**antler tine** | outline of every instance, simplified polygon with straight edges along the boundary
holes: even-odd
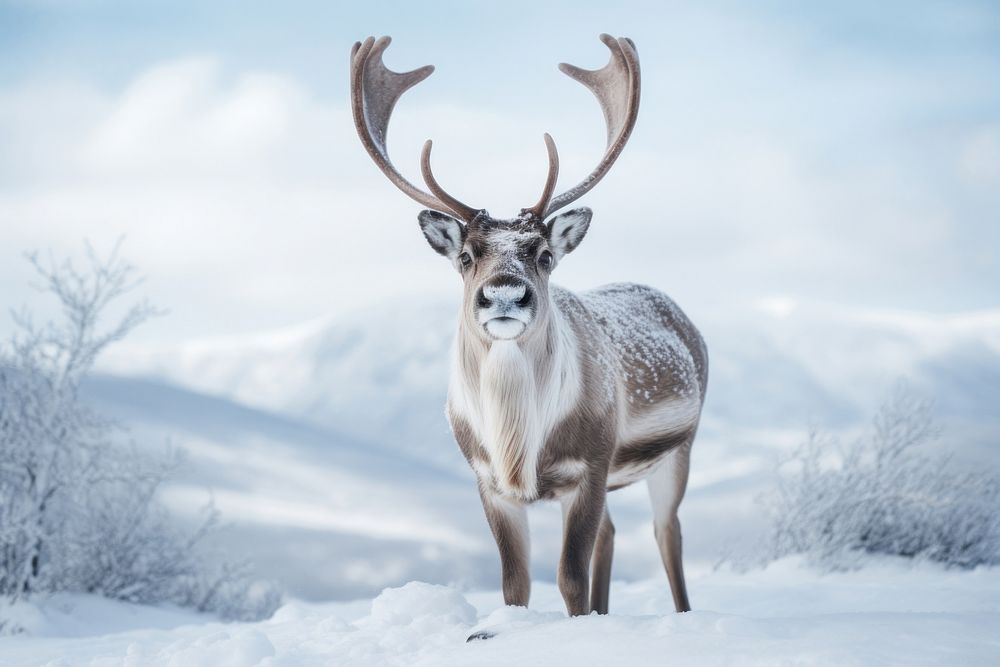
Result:
[[[435,197],[410,183],[394,166],[389,158],[386,141],[388,124],[395,105],[402,94],[426,78],[434,71],[434,67],[429,65],[407,72],[399,73],[391,71],[383,64],[383,54],[391,42],[391,38],[386,36],[377,39],[370,37],[353,45],[351,53],[351,91],[353,115],[357,132],[368,153],[379,168],[402,192],[424,206],[465,218],[472,209],[449,197],[447,202]]]
[[[551,200],[545,212],[547,216],[571,203],[591,190],[607,173],[620,154],[628,140],[636,121],[640,96],[641,80],[638,56],[634,43],[628,38],[615,38],[603,33],[600,38],[612,54],[607,65],[597,70],[588,70],[564,63],[559,64],[560,70],[589,89],[596,96],[604,114],[607,128],[607,144],[605,154],[594,170],[582,182]]]
[[[430,164],[430,158],[432,146],[432,142],[429,138],[423,146],[421,157],[421,170],[424,180],[431,192],[447,206],[453,212],[466,221],[471,221],[480,211],[470,207],[448,194],[439,184],[433,175]]]
[[[558,177],[559,169],[559,156],[554,142],[551,136],[545,132],[544,139],[548,155],[549,162],[547,179],[541,196],[537,203],[532,207],[527,209],[522,209],[522,214],[530,214],[540,220],[544,220],[547,208],[553,194]]]

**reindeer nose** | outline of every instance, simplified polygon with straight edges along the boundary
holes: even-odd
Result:
[[[495,280],[483,286],[477,294],[477,305],[481,308],[487,308],[495,306],[503,311],[514,307],[527,308],[532,302],[532,293],[527,284],[521,281],[512,281],[508,279],[499,281]]]

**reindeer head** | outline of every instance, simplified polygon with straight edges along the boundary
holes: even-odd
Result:
[[[421,159],[421,172],[430,194],[413,185],[398,172],[387,155],[386,136],[390,115],[401,94],[434,72],[430,65],[403,74],[387,70],[381,57],[391,41],[387,36],[354,44],[351,57],[351,85],[353,114],[357,131],[368,153],[387,177],[405,194],[429,208],[417,217],[425,237],[435,251],[448,258],[463,277],[465,285],[463,315],[465,326],[484,338],[508,340],[530,335],[538,322],[544,322],[550,307],[548,277],[560,260],[579,245],[588,228],[592,216],[590,209],[580,208],[550,218],[554,213],[584,195],[606,174],[626,144],[637,117],[640,89],[640,74],[637,54],[632,40],[600,35],[612,54],[608,65],[598,70],[587,70],[563,63],[560,70],[589,88],[599,100],[607,125],[607,145],[604,157],[583,182],[553,198],[560,164],[555,144],[547,133],[544,137],[550,165],[542,195],[534,206],[522,209],[514,219],[495,219],[484,210],[471,207],[449,195],[435,179],[430,166],[431,140],[424,144]]]

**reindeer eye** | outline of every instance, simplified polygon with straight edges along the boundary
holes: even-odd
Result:
[[[552,267],[553,257],[552,253],[548,250],[544,250],[539,256],[537,261],[540,268],[548,270]]]
[[[460,262],[463,270],[467,270],[472,265],[473,261],[471,255],[467,252],[463,252],[459,257]]]

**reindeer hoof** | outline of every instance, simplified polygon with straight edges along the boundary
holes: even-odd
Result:
[[[495,636],[495,633],[486,630],[482,630],[474,633],[469,636],[466,641],[468,643],[477,640],[484,640],[489,639]]]

